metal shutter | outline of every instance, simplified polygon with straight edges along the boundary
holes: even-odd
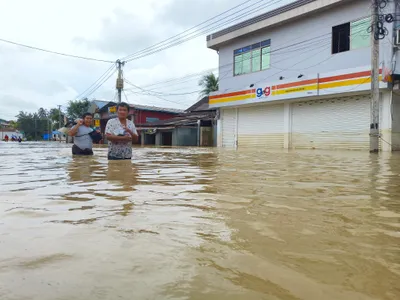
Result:
[[[292,109],[292,129],[291,138],[293,148],[324,149],[369,149],[370,106],[370,97],[367,95],[359,95],[361,96],[344,97],[321,100],[316,100],[304,102],[294,103]]]
[[[237,117],[237,113],[235,108],[227,108],[229,109],[223,108],[225,109],[221,109],[222,125],[221,124],[222,130],[222,146],[225,147],[229,148],[236,147],[236,137]]]
[[[238,115],[238,147],[242,148],[245,147],[284,148],[284,104],[279,105],[260,105],[249,107],[239,108]]]

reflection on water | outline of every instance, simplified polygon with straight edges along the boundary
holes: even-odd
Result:
[[[69,145],[54,143],[0,143],[1,162],[0,172],[0,299],[60,299],[64,300],[89,299],[270,299],[275,300],[400,299],[400,154],[373,155],[359,152],[288,152],[234,151],[215,149],[135,149],[133,161],[107,161],[105,148],[96,148],[94,157],[71,158]]]

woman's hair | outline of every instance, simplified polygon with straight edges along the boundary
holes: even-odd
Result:
[[[94,117],[93,116],[92,114],[87,112],[88,113],[84,113],[82,116],[83,121],[84,120],[86,116]]]
[[[129,113],[130,106],[125,102],[121,102],[117,104],[117,112],[120,107],[125,107]]]

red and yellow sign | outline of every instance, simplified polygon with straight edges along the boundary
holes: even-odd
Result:
[[[229,106],[262,102],[283,100],[297,98],[302,98],[323,95],[332,95],[351,92],[364,91],[370,89],[371,77],[371,71],[363,67],[353,69],[347,73],[334,72],[315,74],[302,80],[291,82],[283,82],[272,84],[261,85],[256,88],[222,94],[215,93],[209,97],[209,106],[214,107]],[[380,88],[387,88],[387,83],[383,82],[381,74],[380,79]],[[382,70],[379,71],[382,74]]]
[[[94,126],[96,127],[100,127],[100,120],[96,119],[94,121]]]

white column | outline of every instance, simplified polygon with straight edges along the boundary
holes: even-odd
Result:
[[[389,91],[384,91],[381,95],[381,100],[380,123],[380,137],[381,151],[392,151],[392,97],[392,93]]]
[[[398,89],[397,89],[393,91],[392,96],[392,104],[391,108],[392,122],[392,136],[391,134],[392,140],[391,139],[392,144],[392,151],[399,151],[400,149],[400,90]]]
[[[284,121],[284,149],[289,149],[292,147],[291,143],[292,123],[292,104],[290,103],[284,103],[284,117],[283,115]]]
[[[217,147],[222,147],[222,119],[218,119],[217,122]]]
[[[235,120],[236,118],[235,123],[236,121],[235,126],[235,139],[234,137],[235,149],[239,148],[238,147],[238,135],[239,127],[238,129],[239,123],[238,125],[239,119],[239,110],[237,107],[235,110],[236,115]]]

